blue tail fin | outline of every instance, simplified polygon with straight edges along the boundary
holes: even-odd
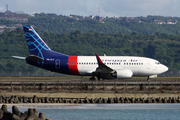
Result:
[[[44,56],[47,51],[51,51],[51,50],[42,39],[36,32],[33,28],[34,27],[27,25],[25,25],[23,26],[26,38],[27,44],[29,49],[30,55],[34,55],[39,57],[43,59],[44,59]]]

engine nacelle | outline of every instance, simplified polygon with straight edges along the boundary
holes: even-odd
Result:
[[[158,76],[156,75],[153,75],[149,76],[149,78],[154,78]]]
[[[125,70],[116,70],[112,75],[113,77],[118,78],[127,78],[127,79],[132,77],[133,73],[132,71],[128,69],[123,69]]]

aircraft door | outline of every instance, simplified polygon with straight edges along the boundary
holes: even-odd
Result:
[[[147,61],[147,69],[150,69],[151,67],[151,65],[150,61]]]
[[[61,60],[57,59],[55,61],[55,68],[58,69],[60,68],[60,61]]]

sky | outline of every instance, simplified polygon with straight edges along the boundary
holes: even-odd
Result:
[[[54,13],[58,15],[68,15],[72,14],[75,15],[88,16],[92,15],[95,16],[99,14],[99,6],[100,8],[100,16],[103,17],[107,17],[105,16],[111,17],[115,16],[122,17],[126,16],[129,17],[135,17],[142,16],[146,17],[148,15],[159,15],[163,16],[180,17],[180,0],[0,0],[0,12],[5,12],[6,10],[6,6],[8,3],[8,9],[13,12],[20,11],[24,11],[24,13],[32,15],[32,14],[37,13]]]

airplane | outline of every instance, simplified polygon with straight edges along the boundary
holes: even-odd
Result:
[[[31,25],[23,25],[23,27],[25,34],[27,43],[29,50],[30,55],[27,57],[12,56],[12,57],[26,60],[27,63],[31,65],[55,72],[72,75],[87,76],[91,76],[89,80],[96,80],[96,77],[98,80],[105,79],[128,79],[134,77],[132,76],[147,77],[147,81],[151,78],[157,77],[157,75],[166,72],[169,68],[162,64],[158,61],[157,60],[145,57],[125,56],[106,56],[104,53],[104,56],[100,56],[96,53],[95,56],[71,56],[56,52],[56,51],[51,50],[48,46],[38,34]]]

